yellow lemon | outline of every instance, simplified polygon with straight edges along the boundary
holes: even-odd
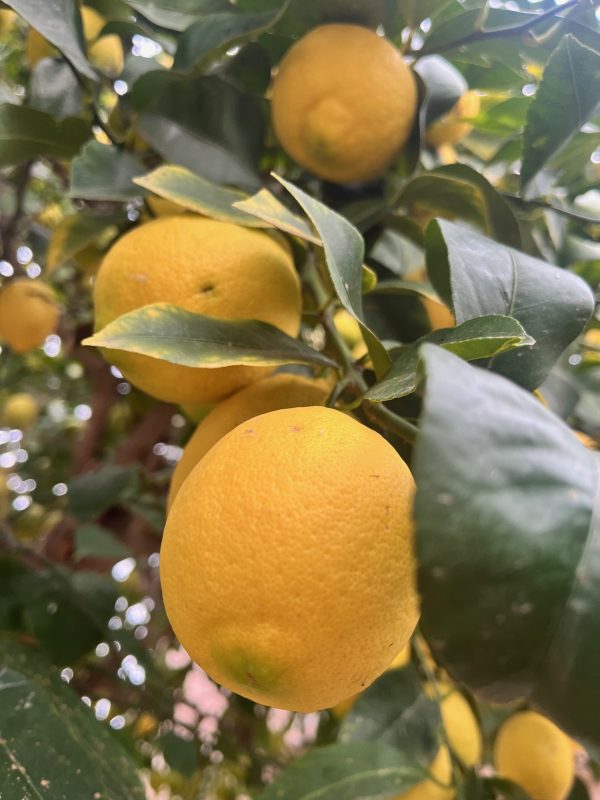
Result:
[[[0,35],[5,35],[9,33],[13,28],[16,22],[17,16],[14,11],[6,9],[2,9],[0,12]]]
[[[449,685],[441,684],[441,696],[440,711],[443,724],[449,744],[453,751],[466,766],[473,767],[481,762],[483,750],[483,743],[479,724],[470,704],[461,692]]]
[[[148,205],[153,213],[156,217],[171,216],[186,213],[186,209],[182,206],[169,199],[158,196],[148,196],[147,201]]]
[[[439,147],[443,145],[454,145],[467,136],[472,131],[472,124],[468,120],[478,115],[480,108],[480,97],[473,91],[469,91],[462,95],[453,108],[430,126],[426,132],[426,142],[433,147]]]
[[[53,290],[46,284],[39,280],[15,279],[0,289],[0,340],[6,341],[16,353],[25,353],[43,344],[47,336],[54,332],[58,324],[60,313]]]
[[[25,429],[29,427],[36,421],[39,411],[39,406],[37,401],[31,394],[22,392],[11,395],[6,401],[2,409],[0,416],[0,421],[13,428]]]
[[[339,309],[334,316],[334,323],[337,330],[344,340],[350,349],[362,343],[362,336],[360,327],[356,319],[350,315],[350,313],[344,309]]]
[[[187,476],[200,460],[224,435],[243,422],[251,418],[277,409],[304,406],[323,405],[329,393],[328,382],[321,380],[314,380],[287,373],[281,373],[269,377],[250,385],[223,401],[203,419],[185,447],[182,457],[173,473],[168,500],[169,508]]]
[[[409,137],[415,117],[417,104],[417,88],[412,72],[404,62],[400,53],[389,41],[367,28],[348,24],[329,24],[314,28],[290,48],[280,65],[273,84],[272,99],[272,120],[276,135],[283,148],[300,164],[326,180],[341,183],[366,181],[379,177],[389,168]]]
[[[568,736],[549,720],[534,711],[525,711],[516,714],[508,719],[500,728],[494,746],[494,760],[498,773],[501,777],[509,779],[521,786],[533,800],[564,800],[569,793],[574,779],[574,756],[572,744]]]
[[[456,795],[452,785],[452,764],[449,752],[446,747],[441,747],[438,752],[430,767],[431,778],[420,782],[405,792],[397,796],[394,800],[450,800]]]
[[[97,274],[94,290],[95,324],[98,331],[119,316],[145,305],[158,302],[169,303],[190,311],[225,319],[258,319],[269,323],[294,336],[298,333],[300,322],[300,284],[292,259],[280,245],[266,234],[231,224],[191,215],[161,217],[135,229],[118,240],[105,257]],[[216,401],[269,374],[272,368],[245,366],[195,368],[178,365],[139,354],[110,350],[109,357],[131,383],[153,396],[166,401],[198,404]]]
[[[273,411],[246,421],[220,439],[193,469],[178,493],[168,517],[161,548],[161,580],[166,610],[174,631],[192,658],[215,680],[235,692],[263,704],[303,712],[328,708],[369,685],[390,663],[390,655],[404,647],[413,632],[418,614],[413,547],[412,501],[415,484],[407,465],[383,437],[340,411],[315,406]]]

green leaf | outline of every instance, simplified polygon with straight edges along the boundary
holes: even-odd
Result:
[[[458,324],[477,317],[496,314],[514,317],[537,343],[530,349],[498,355],[491,363],[491,368],[532,390],[540,385],[561,353],[583,329],[593,310],[593,299],[588,286],[576,275],[488,239],[468,228],[445,220],[436,220],[429,224],[426,233],[426,247],[428,274],[437,292],[453,311]]]
[[[267,787],[259,796],[257,800],[358,800],[382,800],[395,797],[426,777],[426,772],[413,763],[407,755],[393,748],[368,742],[337,744],[316,748],[290,764],[271,786]]]
[[[114,584],[110,579],[97,573],[84,571],[71,573],[62,568],[52,568],[45,571],[28,574],[18,583],[17,592],[20,601],[23,620],[26,631],[36,638],[53,661],[58,664],[70,664],[91,650],[106,634],[108,621],[114,612],[114,605],[117,595]]]
[[[185,70],[205,62],[222,50],[238,44],[269,30],[281,17],[287,8],[287,1],[276,10],[258,14],[242,14],[234,10],[228,13],[211,14],[202,17],[186,29],[179,39],[173,69]]]
[[[83,38],[81,21],[78,4],[73,0],[6,0],[6,4],[23,17],[30,25],[41,33],[51,44],[55,45],[81,74],[93,80],[98,80],[97,75],[88,63],[83,44]]]
[[[319,364],[325,366],[335,366],[335,362],[302,342],[291,337],[268,323],[252,320],[227,320],[194,313],[169,304],[159,303],[145,306],[120,317],[93,336],[84,340],[82,344],[137,353],[191,367],[216,368],[234,365],[264,366],[297,363]]]
[[[338,736],[339,742],[374,742],[396,748],[425,768],[431,763],[439,747],[438,730],[440,717],[437,704],[423,693],[418,673],[412,665],[401,669],[388,670],[359,696],[342,723]]]
[[[89,125],[83,120],[78,118],[69,118],[62,121],[55,121],[49,114],[32,108],[3,103],[0,107],[0,167],[11,166],[36,158],[45,157],[68,159],[75,155],[90,135]]]
[[[101,215],[74,214],[66,216],[52,232],[46,256],[46,267],[49,274],[74,257],[89,245],[95,242],[98,237],[112,227],[123,221],[125,215]]]
[[[600,699],[597,678],[600,667],[600,529],[598,525],[598,456],[586,449],[567,426],[532,395],[500,376],[472,367],[452,354],[429,344],[421,348],[426,372],[426,392],[414,462],[417,491],[414,509],[423,631],[439,664],[481,696],[500,701],[527,698],[571,734],[599,743],[596,708]]]
[[[139,468],[135,466],[127,466],[107,465],[94,472],[90,472],[75,478],[68,485],[68,491],[69,511],[80,520],[89,520],[97,518],[103,512],[119,502],[125,494],[138,487],[139,479]]]
[[[27,574],[23,565],[15,558],[11,556],[5,556],[0,559],[0,630],[2,631],[18,629],[20,618],[20,605],[17,593],[18,586],[23,576]]]
[[[113,145],[104,145],[92,139],[83,149],[81,153],[72,162],[69,196],[79,199],[125,202],[141,194],[133,183],[133,179],[144,172],[144,167],[133,155]]]
[[[30,96],[28,106],[50,114],[53,118],[61,120],[66,118],[78,116],[83,111],[83,93],[75,75],[67,63],[54,59],[43,59],[35,65],[29,84]]]
[[[134,179],[134,183],[160,196],[173,201],[194,212],[227,222],[253,227],[265,227],[256,217],[237,209],[234,205],[244,200],[247,196],[241,192],[214,184],[195,174],[187,168],[171,165],[162,165],[149,174]]]
[[[390,360],[385,348],[363,320],[362,295],[362,268],[364,253],[364,243],[361,235],[347,220],[283,178],[275,176],[301,207],[317,230],[323,244],[325,259],[335,291],[343,307],[358,321],[376,373],[381,376],[389,366]]]
[[[312,227],[306,220],[290,211],[278,198],[266,189],[261,189],[258,193],[247,199],[234,203],[235,207],[285,232],[302,239],[322,246],[321,238],[317,235]]]
[[[231,10],[232,6],[227,0],[124,0],[130,7],[138,11],[152,23],[171,30],[183,31],[187,28],[197,19],[204,14],[217,13]]]
[[[427,126],[444,114],[451,110],[460,98],[468,89],[468,85],[464,77],[450,62],[438,55],[432,55],[423,58],[416,62],[414,69],[421,77],[426,89],[426,102],[425,125]]]
[[[562,38],[547,64],[536,95],[529,108],[523,139],[523,155],[521,173],[521,183],[524,188],[551,158],[566,144],[593,115],[600,103],[600,53],[581,44],[571,34]]]
[[[132,98],[140,114],[138,128],[141,134],[167,162],[186,167],[214,183],[239,186],[254,192],[261,183],[258,172],[265,132],[265,118],[260,100],[243,92],[215,76],[191,78],[164,71],[151,71],[137,80],[132,91]]]
[[[414,178],[406,184],[399,197],[399,202],[403,204],[417,203],[429,209],[435,214],[459,218],[473,222],[498,241],[513,247],[519,247],[521,243],[519,225],[508,203],[481,174],[469,166],[461,164],[444,166]]]
[[[92,558],[110,559],[116,561],[130,556],[131,552],[112,532],[100,526],[92,524],[86,524],[79,527],[75,534],[75,559]]]
[[[96,721],[93,714],[55,673],[51,665],[36,650],[8,641],[0,640],[0,710],[2,746],[0,750],[0,770],[2,774],[2,800],[38,800],[49,797],[53,800],[74,800],[78,798],[109,798],[113,800],[143,800],[145,793],[137,774],[137,764],[118,743],[107,727]]]
[[[402,350],[394,360],[390,369],[383,380],[373,386],[366,394],[367,399],[378,402],[383,402],[409,394],[417,388],[419,376],[419,347],[427,342],[436,344],[466,360],[487,359],[513,348],[533,345],[534,341],[526,332],[517,320],[507,316],[490,315],[469,320],[453,328],[433,331]]]

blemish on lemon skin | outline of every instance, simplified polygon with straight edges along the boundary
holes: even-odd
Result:
[[[292,432],[299,432],[302,430],[300,426],[296,425],[293,425],[288,429]]]
[[[135,281],[139,283],[145,283],[149,280],[147,274],[143,273],[135,273],[131,276],[133,281]]]

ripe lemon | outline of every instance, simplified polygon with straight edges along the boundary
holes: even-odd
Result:
[[[0,419],[2,423],[14,428],[24,429],[29,427],[36,421],[39,411],[39,407],[37,401],[30,393],[16,393],[8,397],[0,415]]]
[[[399,52],[391,43],[368,28],[349,24],[329,24],[315,28],[293,45],[284,58],[274,79],[272,95],[272,119],[275,132],[283,148],[300,164],[322,178],[339,183],[360,182],[377,178],[387,170],[409,137],[417,108],[417,92],[415,78]]]
[[[395,800],[451,800],[455,795],[455,791],[452,785],[452,763],[448,749],[442,745],[430,766],[431,778],[420,782],[395,798]]]
[[[58,324],[60,313],[53,290],[46,284],[38,280],[16,279],[2,287],[0,291],[0,340],[5,340],[16,353],[25,353],[43,344],[47,336],[54,332]]]
[[[363,343],[361,329],[356,319],[350,315],[350,313],[344,309],[339,309],[334,316],[334,322],[336,329],[351,350],[358,345]]]
[[[231,224],[190,215],[159,218],[135,229],[118,240],[105,257],[97,275],[94,287],[95,324],[97,331],[119,316],[145,305],[158,302],[170,303],[190,311],[226,319],[257,319],[270,323],[294,337],[298,332],[300,321],[300,283],[291,258],[280,245],[266,234]],[[203,403],[216,401],[269,374],[272,368],[243,366],[212,368],[194,368],[173,364],[135,353],[112,350],[108,356],[130,382],[147,393],[163,400],[181,403]]]
[[[183,482],[194,467],[213,445],[236,426],[247,420],[264,413],[283,408],[320,405],[324,403],[329,393],[327,381],[315,380],[287,373],[280,373],[261,380],[243,389],[223,401],[204,418],[186,445],[182,457],[174,471],[171,481],[167,506],[170,507]]]
[[[11,10],[6,10],[2,9],[0,12],[0,35],[4,36],[8,34],[14,28],[17,18],[17,16],[15,12]]]
[[[516,714],[508,719],[500,728],[494,744],[494,760],[498,773],[501,777],[509,779],[521,786],[533,800],[563,800],[569,794],[574,778],[574,755],[570,739],[553,723],[538,713],[531,711],[525,711]]]
[[[438,684],[438,689],[442,697],[440,708],[441,717],[448,741],[453,751],[466,766],[473,767],[481,762],[483,750],[482,736],[479,725],[471,706],[463,694],[450,685]]]
[[[95,10],[84,5],[81,9],[81,15],[84,37],[88,45],[88,58],[93,65],[103,72],[111,76],[118,75],[123,70],[124,58],[122,43],[117,35],[109,35],[97,38],[107,21]],[[58,50],[49,42],[35,28],[29,28],[26,44],[26,59],[31,69],[43,58],[50,58],[59,55]]]
[[[467,136],[472,131],[472,126],[467,120],[478,115],[480,108],[480,97],[473,91],[469,91],[461,96],[453,108],[430,126],[426,132],[426,142],[433,147],[439,147],[443,145],[454,145]]]
[[[243,423],[222,438],[193,469],[178,494],[168,517],[161,549],[161,579],[166,611],[177,636],[192,658],[218,682],[241,695],[267,705],[304,712],[327,708],[369,685],[390,664],[390,654],[399,652],[412,634],[418,615],[413,548],[412,501],[415,483],[406,464],[383,437],[340,411],[315,406],[272,411]]]

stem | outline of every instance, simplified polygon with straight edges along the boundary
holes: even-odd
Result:
[[[413,54],[419,57],[433,52],[438,53],[454,49],[474,42],[485,41],[498,38],[509,38],[529,31],[535,26],[556,16],[559,12],[563,12],[578,5],[583,4],[581,0],[571,0],[560,6],[554,7],[516,26],[486,30],[478,29],[449,42],[437,45],[432,48],[424,47]]]
[[[396,414],[380,403],[376,403],[366,400],[361,405],[366,417],[381,427],[399,436],[411,444],[415,444],[419,431],[417,427],[402,417]]]
[[[581,222],[593,224],[600,224],[600,217],[591,217],[582,213],[578,212],[559,206],[547,201],[534,199],[528,200],[509,193],[500,193],[503,197],[510,201],[525,207],[538,208],[557,213],[571,219]]]

